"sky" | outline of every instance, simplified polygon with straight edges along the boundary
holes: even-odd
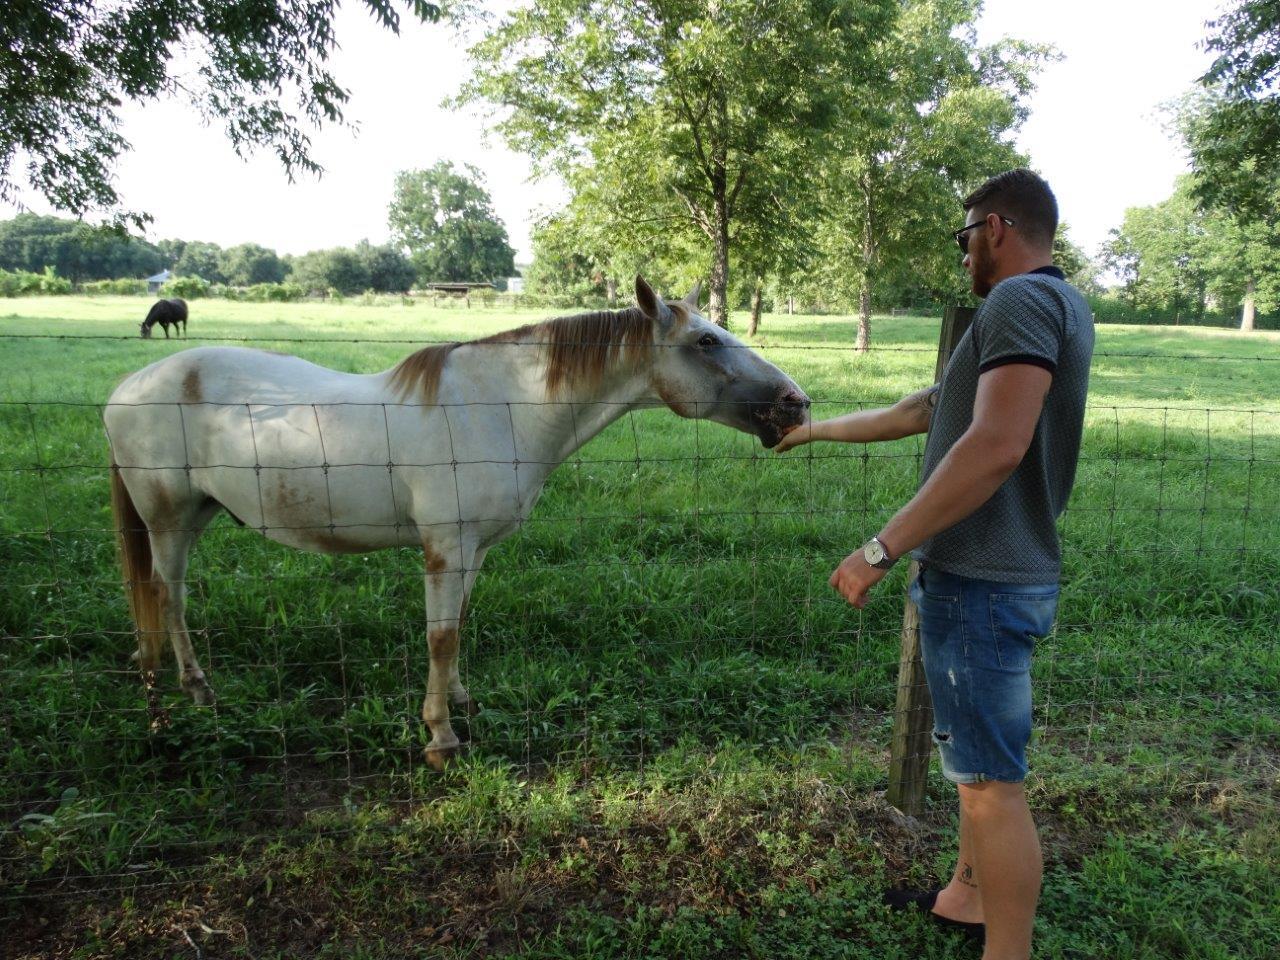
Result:
[[[335,31],[341,47],[332,64],[335,73],[352,94],[346,115],[358,129],[328,128],[315,135],[313,155],[327,170],[319,180],[307,176],[290,185],[275,157],[265,153],[241,161],[219,127],[203,127],[188,104],[173,101],[125,106],[121,131],[135,148],[118,165],[117,185],[128,208],[152,214],[151,240],[172,236],[229,245],[253,241],[285,253],[387,240],[386,212],[397,170],[429,167],[441,159],[472,164],[483,172],[497,213],[506,225],[519,263],[530,259],[529,229],[540,213],[562,206],[567,194],[559,183],[531,181],[528,159],[505,149],[476,110],[451,111],[441,105],[470,74],[464,44],[446,27],[406,22],[399,38],[375,25],[362,4],[348,3],[339,13]],[[987,0],[979,27],[979,39],[986,44],[1005,36],[1054,44],[1064,57],[1044,70],[1017,142],[1054,188],[1073,240],[1092,254],[1129,207],[1153,204],[1168,196],[1187,159],[1165,131],[1159,107],[1187,91],[1209,62],[1198,46],[1221,0]],[[37,196],[26,197],[27,208],[42,213],[54,212]],[[0,205],[0,217],[18,212]]]

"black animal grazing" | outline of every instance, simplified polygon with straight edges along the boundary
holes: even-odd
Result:
[[[160,299],[152,307],[140,328],[140,334],[142,338],[151,338],[153,325],[159,324],[163,327],[166,339],[170,337],[169,330],[170,324],[174,327],[176,333],[180,329],[182,338],[186,336],[186,326],[188,315],[188,308],[186,302],[180,298]]]

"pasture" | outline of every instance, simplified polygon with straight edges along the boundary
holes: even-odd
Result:
[[[863,612],[848,607],[825,585],[831,569],[913,493],[922,443],[805,447],[779,458],[730,429],[653,410],[624,417],[553,474],[528,526],[488,555],[463,636],[462,678],[484,709],[466,725],[474,748],[442,775],[423,763],[420,707],[426,674],[421,555],[411,549],[337,558],[290,551],[218,517],[196,549],[189,574],[191,633],[219,700],[204,710],[184,702],[166,659],[167,727],[150,732],[116,560],[100,404],[123,375],[185,346],[237,337],[347,371],[384,370],[421,342],[475,338],[548,315],[405,305],[191,303],[190,341],[136,338],[150,299],[53,297],[0,302],[0,691],[0,938],[7,956],[148,957],[977,957],[976,947],[878,905],[884,886],[949,874],[954,794],[934,770],[927,816],[904,822],[883,804],[905,572],[900,564]],[[1079,479],[1063,524],[1065,567],[1059,628],[1038,650],[1031,797],[1047,851],[1037,957],[1269,958],[1280,936],[1280,431],[1280,335],[1101,325]],[[758,347],[813,397],[815,418],[894,400],[932,378],[937,318],[876,318],[871,353],[854,355],[852,318],[765,316]]]

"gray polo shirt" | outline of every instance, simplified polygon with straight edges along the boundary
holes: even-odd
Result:
[[[993,288],[957,346],[944,372],[924,453],[922,485],[971,423],[979,376],[994,367],[1015,363],[1033,364],[1052,372],[1053,379],[1030,445],[1023,460],[989,500],[968,517],[922,544],[913,555],[930,566],[964,577],[1010,583],[1054,583],[1060,576],[1060,545],[1055,521],[1066,506],[1076,473],[1094,338],[1093,318],[1086,302],[1055,267],[1004,279]]]

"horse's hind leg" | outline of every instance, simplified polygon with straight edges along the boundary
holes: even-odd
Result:
[[[154,572],[159,580],[162,619],[175,651],[179,681],[183,689],[197,705],[211,705],[216,700],[196,657],[185,619],[186,575],[190,552],[203,529],[220,508],[215,501],[207,501],[182,511],[169,519],[168,526],[158,525],[152,528],[151,539]]]

